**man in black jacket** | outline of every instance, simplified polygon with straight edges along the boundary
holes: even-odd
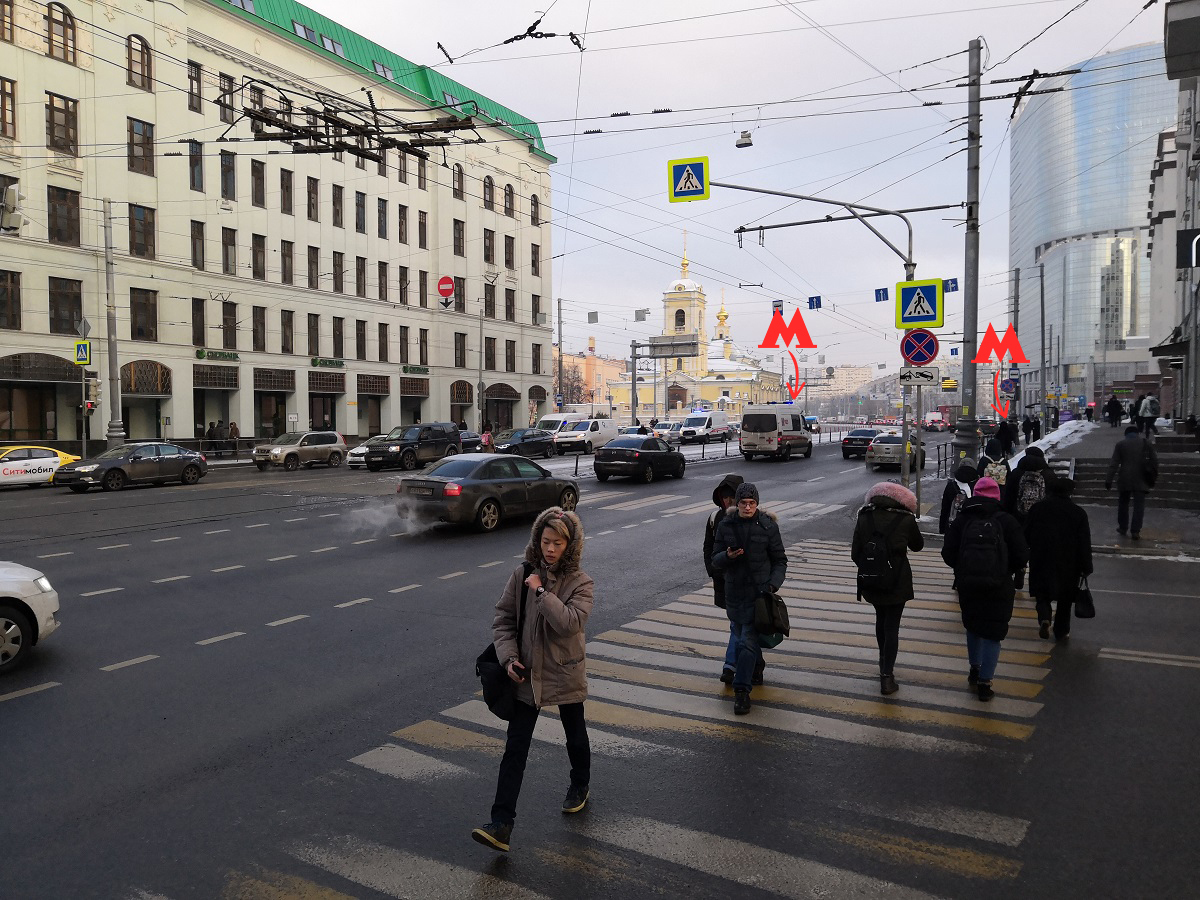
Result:
[[[754,624],[756,599],[765,591],[778,591],[786,575],[787,559],[778,525],[773,516],[758,509],[759,495],[753,483],[742,483],[734,494],[738,514],[725,516],[717,527],[711,561],[714,569],[724,573],[727,616],[737,631],[738,649],[733,684],[735,696],[734,713],[742,716],[751,710],[750,695],[753,672],[762,659],[759,637]]]
[[[1128,528],[1133,539],[1138,541],[1143,522],[1146,495],[1156,479],[1158,468],[1157,453],[1148,439],[1141,436],[1136,425],[1126,426],[1124,439],[1115,445],[1106,480],[1106,488],[1111,491],[1115,477],[1119,489],[1118,509],[1118,532],[1123,536]],[[1129,509],[1131,498],[1133,505],[1132,523],[1129,518]]]
[[[1025,535],[1030,548],[1029,591],[1035,598],[1041,638],[1046,640],[1050,636],[1052,603],[1056,603],[1053,621],[1054,638],[1058,641],[1065,641],[1070,633],[1072,607],[1078,592],[1080,580],[1093,572],[1089,519],[1086,511],[1069,499],[1075,484],[1070,478],[1057,478],[1049,485],[1046,498],[1032,507],[1025,523]]]
[[[713,501],[717,508],[710,515],[706,524],[703,546],[703,559],[706,572],[713,581],[715,606],[726,609],[724,574],[713,569],[712,560],[716,528],[734,505],[735,490],[745,481],[742,476],[728,473],[713,491]],[[730,637],[720,679],[723,683],[732,684],[737,652],[736,627],[731,621],[730,628]],[[755,684],[761,683],[762,671],[756,671]]]

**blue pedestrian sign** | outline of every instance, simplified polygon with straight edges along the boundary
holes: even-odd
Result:
[[[74,342],[75,355],[74,356],[74,365],[85,366],[91,365],[91,346],[90,341],[83,340]]]
[[[888,298],[888,289],[886,288],[875,289],[875,302],[887,302]]]
[[[934,280],[902,282],[897,284],[896,327],[900,329],[909,329],[921,327],[942,327],[944,323],[943,282],[939,279]]]
[[[958,283],[956,278],[943,280],[943,290],[945,293],[956,292],[959,290]]]
[[[673,160],[668,161],[669,197],[670,202],[678,202],[708,199],[710,195],[709,174],[709,161],[707,156],[697,158]]]

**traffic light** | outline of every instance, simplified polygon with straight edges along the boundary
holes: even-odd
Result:
[[[21,203],[26,197],[19,189],[18,184],[12,184],[5,189],[3,197],[3,207],[0,213],[0,231],[7,233],[19,233],[21,229],[29,220],[25,217],[21,208]]]
[[[86,413],[90,415],[98,408],[101,396],[101,383],[99,378],[95,378],[87,380],[87,397],[85,403]]]

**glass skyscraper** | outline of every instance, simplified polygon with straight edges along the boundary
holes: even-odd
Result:
[[[1031,96],[1012,124],[1010,152],[1010,267],[1020,269],[1019,338],[1033,368],[1023,383],[1027,402],[1036,401],[1040,355],[1039,264],[1044,264],[1047,380],[1071,397],[1088,396],[1115,380],[1128,379],[1151,368],[1148,344],[1150,271],[1146,257],[1150,174],[1160,132],[1175,125],[1178,90],[1166,77],[1161,42],[1125,48],[1070,67],[1081,73],[1040,80],[1034,90],[1062,88],[1059,92]]]

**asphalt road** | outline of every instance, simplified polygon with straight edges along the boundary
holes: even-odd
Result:
[[[581,512],[589,538],[583,564],[597,582],[597,605],[588,626],[594,772],[591,808],[575,818],[557,812],[568,774],[553,715],[531,757],[511,856],[499,859],[468,840],[469,828],[486,821],[503,734],[477,700],[472,661],[488,639],[493,603],[528,539],[527,519],[485,535],[442,527],[404,534],[391,506],[395,472],[216,470],[199,485],[76,495],[49,489],[0,492],[0,556],[42,568],[62,595],[62,627],[21,670],[0,680],[0,727],[8,812],[0,823],[4,898],[123,897],[914,897],[1190,896],[1197,854],[1187,834],[1200,784],[1192,758],[1198,734],[1195,563],[1101,558],[1093,581],[1101,616],[1078,624],[1067,647],[1038,641],[1025,603],[1003,654],[996,701],[985,707],[964,691],[961,634],[935,541],[918,558],[919,599],[906,614],[896,697],[878,698],[871,619],[853,599],[846,547],[862,492],[880,477],[822,444],[809,461],[690,460],[686,478],[646,484],[581,478]],[[708,601],[699,548],[712,487],[727,470],[757,482],[766,508],[776,508],[792,555],[787,590],[797,632],[774,653],[752,715],[735,721],[717,678],[724,623]],[[931,478],[926,502],[941,494]]]

